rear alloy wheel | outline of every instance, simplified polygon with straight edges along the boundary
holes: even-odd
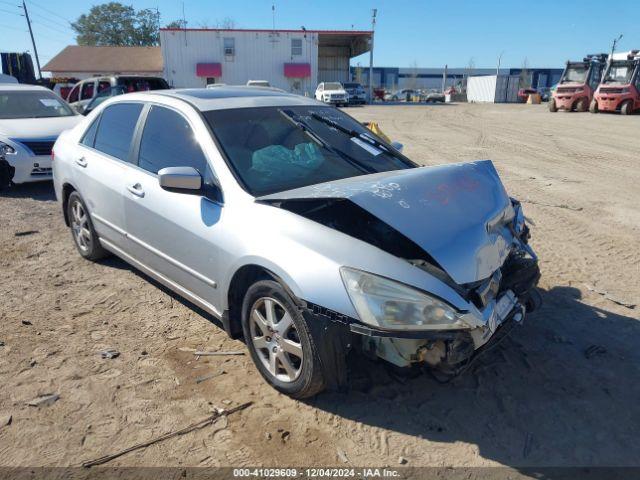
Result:
[[[97,260],[108,255],[108,253],[101,245],[94,229],[86,206],[77,192],[72,192],[67,203],[67,213],[72,234],[76,247],[82,257],[89,260]]]
[[[587,98],[580,98],[576,103],[575,110],[578,112],[586,112],[588,108]]]
[[[589,107],[589,111],[592,113],[598,113],[599,110],[597,100],[595,99],[593,99]]]
[[[315,395],[324,388],[324,384],[319,356],[305,319],[283,287],[277,281],[265,280],[256,283],[249,288],[243,302],[242,320],[244,336],[253,361],[263,377],[278,390],[295,398],[305,398]]]
[[[620,112],[624,115],[630,115],[633,111],[633,102],[630,100],[626,100],[621,106]]]
[[[557,108],[556,104],[555,99],[550,99],[548,107],[550,112],[554,113],[557,112]]]

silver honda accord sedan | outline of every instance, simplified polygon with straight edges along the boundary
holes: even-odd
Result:
[[[399,367],[425,367],[446,377],[462,372],[485,348],[493,345],[540,303],[535,288],[540,275],[520,203],[508,196],[491,161],[421,167],[342,111],[311,99],[264,88],[222,87],[215,89],[190,89],[127,94],[106,101],[73,129],[63,133],[55,144],[53,170],[56,194],[79,254],[92,261],[113,253],[217,318],[232,338],[243,337],[258,371],[273,387],[296,398],[309,397],[325,389],[346,386],[351,352],[357,351]]]

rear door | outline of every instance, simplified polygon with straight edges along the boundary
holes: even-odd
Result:
[[[189,119],[179,111],[161,105],[151,105],[146,115],[137,150],[137,167],[130,170],[126,181],[125,202],[126,228],[134,257],[146,266],[167,279],[186,297],[219,314],[220,302],[216,282],[220,277],[218,242],[221,236],[220,221],[223,209],[221,203],[212,200],[205,195],[207,190],[214,182],[213,172],[207,159],[195,137],[193,125]],[[190,166],[199,171],[205,183],[202,191],[183,193],[164,190],[159,185],[157,174],[160,168]]]
[[[77,157],[73,159],[75,184],[88,207],[95,228],[99,236],[111,245],[121,249],[126,249],[126,243],[123,193],[132,154],[132,141],[138,120],[143,107],[142,103],[117,103],[106,108],[94,121],[84,135],[77,151]]]

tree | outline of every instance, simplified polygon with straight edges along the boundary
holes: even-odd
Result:
[[[529,71],[528,62],[528,58],[525,57],[523,62],[522,67],[519,78],[519,88],[529,88],[531,85],[531,77]]]
[[[414,60],[410,67],[411,69],[408,85],[407,84],[408,88],[414,90],[418,88],[418,66],[417,61]]]
[[[463,75],[463,78],[461,88],[462,90],[466,91],[468,80],[469,77],[474,75],[475,71],[475,59],[474,57],[470,57],[467,66]]]
[[[235,28],[236,27],[236,23],[234,19],[230,17],[226,17],[221,20],[222,21],[218,20],[216,23],[216,28],[230,30]]]
[[[165,28],[172,29],[186,29],[188,21],[181,19],[178,20],[175,20],[165,25]]]
[[[159,11],[152,9],[143,9],[136,12],[133,7],[116,2],[92,6],[88,14],[82,14],[71,26],[77,34],[76,40],[79,45],[106,46],[154,46],[159,44]]]

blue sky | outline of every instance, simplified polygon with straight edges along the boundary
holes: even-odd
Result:
[[[466,67],[472,59],[476,67],[494,67],[499,54],[503,52],[502,65],[506,67],[521,67],[526,57],[530,67],[561,67],[565,60],[581,58],[585,54],[609,51],[611,40],[620,33],[625,34],[618,50],[640,49],[640,0],[619,0],[612,4],[606,1],[580,0],[517,2],[506,0],[459,0],[455,2],[406,0],[340,1],[279,0],[274,2],[259,0],[184,0],[185,15],[190,27],[213,26],[226,17],[233,18],[237,28],[272,28],[271,4],[276,3],[276,28],[341,29],[369,29],[371,8],[378,8],[374,64],[378,66],[421,67]],[[27,0],[42,65],[66,45],[75,43],[74,34],[67,25],[98,2]],[[31,51],[30,39],[18,3],[22,0],[0,0],[0,51]],[[124,0],[136,8],[159,8],[163,24],[182,17],[182,0]],[[351,62],[368,66],[368,54]]]

